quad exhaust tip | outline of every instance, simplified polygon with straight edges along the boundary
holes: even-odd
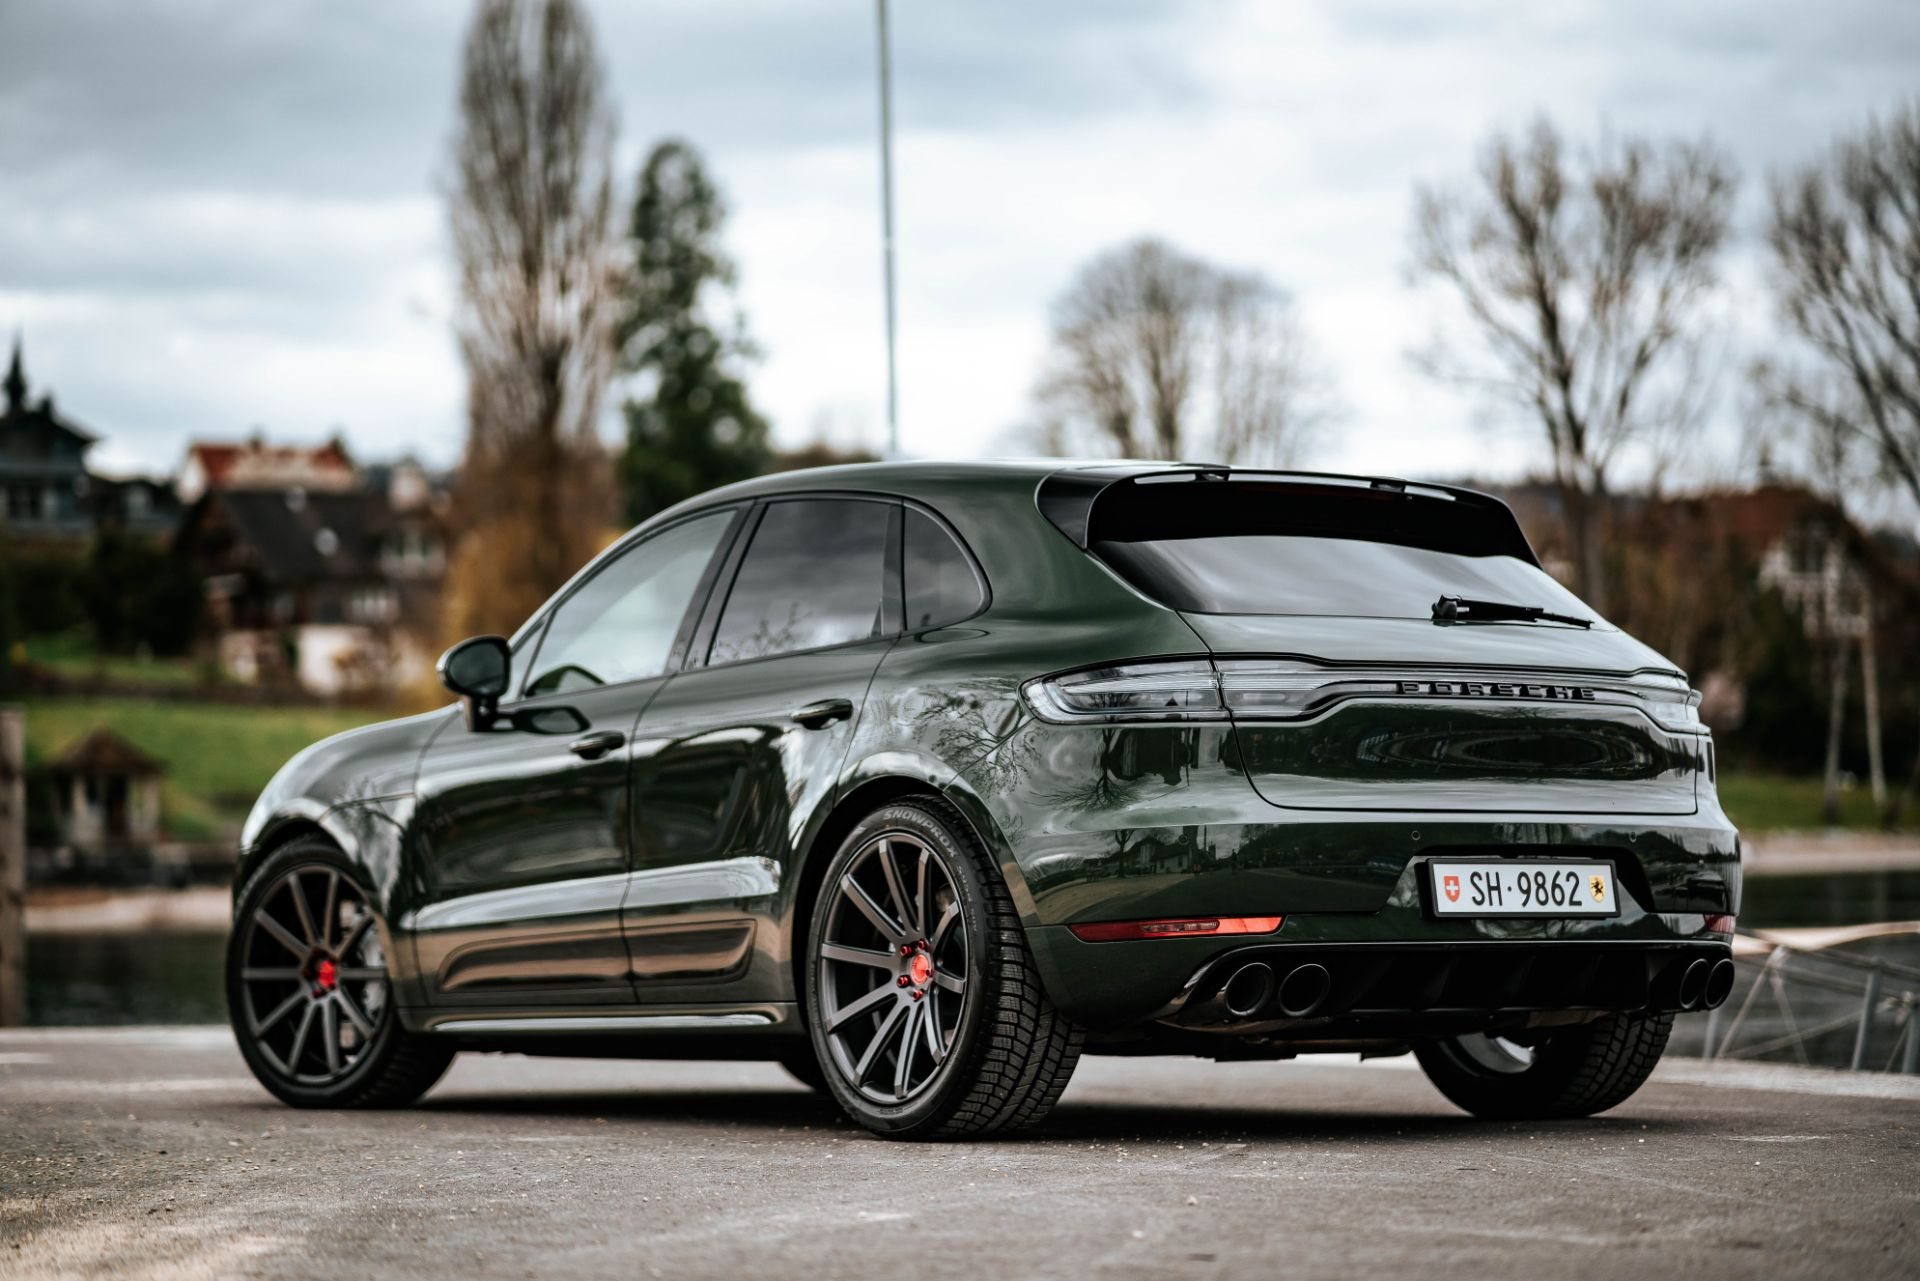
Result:
[[[1275,976],[1270,966],[1261,962],[1253,962],[1242,966],[1227,980],[1222,993],[1227,1010],[1236,1017],[1246,1017],[1256,1012],[1268,1002],[1275,990]]]
[[[1278,978],[1271,966],[1263,962],[1250,962],[1236,969],[1222,988],[1221,995],[1227,1011],[1236,1018],[1247,1018],[1271,1007],[1287,1018],[1304,1018],[1315,1014],[1324,1006],[1331,991],[1331,975],[1324,965],[1309,962],[1297,965]]]
[[[1734,962],[1727,958],[1721,958],[1713,963],[1705,982],[1702,999],[1704,1007],[1710,1009],[1719,1007],[1727,1001],[1733,990],[1736,973]]]
[[[1687,966],[1680,980],[1677,991],[1678,1000],[1681,1008],[1690,1011],[1699,1008],[1708,988],[1713,963],[1703,959],[1696,959]]]
[[[1328,970],[1318,963],[1305,963],[1296,967],[1288,973],[1279,985],[1279,1009],[1288,1017],[1307,1017],[1318,1011],[1326,1001],[1331,988],[1331,978]]]

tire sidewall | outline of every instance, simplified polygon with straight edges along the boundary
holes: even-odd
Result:
[[[1617,1105],[1638,1088],[1638,1081],[1617,1097],[1587,1097],[1575,1087],[1577,1080],[1595,1068],[1594,1056],[1602,1054],[1607,1033],[1617,1021],[1624,1021],[1640,1036],[1643,1019],[1631,1014],[1620,1014],[1555,1032],[1535,1050],[1535,1062],[1524,1071],[1499,1074],[1477,1064],[1449,1038],[1416,1046],[1416,1057],[1435,1088],[1460,1108],[1482,1118],[1505,1120],[1546,1120],[1585,1117]]]
[[[249,878],[236,901],[235,911],[225,950],[224,978],[230,1025],[247,1066],[264,1087],[287,1104],[303,1107],[323,1107],[347,1104],[369,1078],[375,1076],[392,1051],[398,1020],[391,974],[391,943],[383,920],[375,910],[375,928],[380,931],[383,953],[389,960],[388,1000],[382,1010],[371,1042],[346,1076],[323,1087],[289,1081],[260,1051],[247,1027],[240,976],[245,923],[287,872],[299,867],[328,866],[348,877],[372,909],[373,897],[365,888],[360,870],[329,842],[317,837],[298,838],[268,857]]]
[[[919,805],[907,802],[885,806],[861,821],[842,843],[827,868],[814,903],[801,973],[810,1041],[830,1091],[842,1107],[867,1129],[890,1133],[910,1132],[937,1125],[957,1106],[972,1076],[975,1062],[985,1054],[979,1033],[992,993],[986,990],[992,968],[988,954],[998,946],[987,932],[988,903],[979,865],[947,821]],[[960,904],[961,924],[967,931],[966,995],[952,1048],[929,1088],[907,1102],[890,1106],[873,1102],[844,1080],[826,1039],[817,950],[837,898],[833,888],[860,851],[876,837],[892,831],[910,835],[937,849],[948,869]]]

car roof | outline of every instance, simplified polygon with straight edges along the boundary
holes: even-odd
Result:
[[[909,495],[923,487],[944,487],[955,482],[1001,480],[1013,487],[1035,486],[1051,476],[1072,475],[1093,482],[1113,482],[1143,475],[1188,472],[1257,474],[1306,480],[1329,479],[1468,494],[1472,491],[1384,476],[1353,475],[1202,463],[1128,459],[1069,459],[1052,458],[920,459],[844,464],[772,473],[711,490],[677,505],[676,512],[728,501],[827,490],[888,492]]]

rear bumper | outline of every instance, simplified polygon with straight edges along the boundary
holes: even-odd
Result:
[[[1463,936],[1444,941],[1339,939],[1335,921],[1322,917],[1290,939],[1295,921],[1259,942],[1176,939],[1088,944],[1063,927],[1045,927],[1028,933],[1050,995],[1063,1014],[1089,1027],[1108,1031],[1152,1024],[1233,1035],[1393,1035],[1440,1024],[1484,1027],[1511,1015],[1604,1011],[1676,1011],[1707,1007],[1703,989],[1684,986],[1694,961],[1707,962],[1691,981],[1703,983],[1715,963],[1732,955],[1728,937],[1704,932],[1704,917],[1647,918],[1632,931],[1506,939]],[[1226,986],[1245,966],[1265,966],[1268,985],[1230,994]],[[1286,984],[1305,965],[1324,970],[1320,991],[1310,982],[1290,1001]]]
[[[1723,960],[1731,964],[1731,946],[1722,937],[1694,941],[1646,943],[1564,941],[1427,944],[1275,944],[1237,949],[1215,958],[1193,974],[1160,1016],[1178,1026],[1246,1035],[1268,1026],[1356,1023],[1376,1027],[1399,1018],[1602,1011],[1685,1011],[1708,1006],[1710,967]]]
[[[1517,807],[1512,813],[1367,810],[1284,811],[1264,801],[1236,765],[1225,730],[1206,726],[1164,730],[1062,728],[1030,724],[970,777],[1001,841],[1010,882],[1048,991],[1063,1013],[1093,1028],[1121,1028],[1177,1019],[1212,994],[1194,995],[1230,956],[1259,949],[1324,953],[1342,961],[1342,1019],[1426,1016],[1449,1009],[1486,1011],[1660,1008],[1671,961],[1724,955],[1726,938],[1706,933],[1706,917],[1740,910],[1740,844],[1710,788],[1702,788],[1695,814],[1529,813],[1526,782],[1509,782]],[[1606,859],[1616,867],[1620,912],[1608,919],[1438,920],[1428,913],[1422,888],[1430,858],[1468,856]],[[1210,916],[1282,916],[1285,924],[1270,938],[1198,936],[1086,944],[1068,928],[1079,923]],[[1591,976],[1560,953],[1603,956]],[[1423,969],[1438,988],[1430,995],[1415,986]]]

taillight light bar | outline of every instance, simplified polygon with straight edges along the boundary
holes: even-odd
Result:
[[[1352,699],[1410,700],[1431,703],[1498,702],[1632,706],[1669,732],[1704,734],[1697,710],[1701,697],[1677,674],[1644,671],[1625,676],[1565,675],[1534,672],[1327,664],[1301,658],[1222,658],[1155,659],[1062,673],[1029,681],[1022,688],[1030,708],[1041,720],[1057,724],[1303,720]]]
[[[1077,924],[1068,927],[1083,942],[1123,941],[1167,938],[1270,934],[1278,930],[1284,922],[1284,916],[1234,918],[1210,917],[1161,918],[1147,920]]]

